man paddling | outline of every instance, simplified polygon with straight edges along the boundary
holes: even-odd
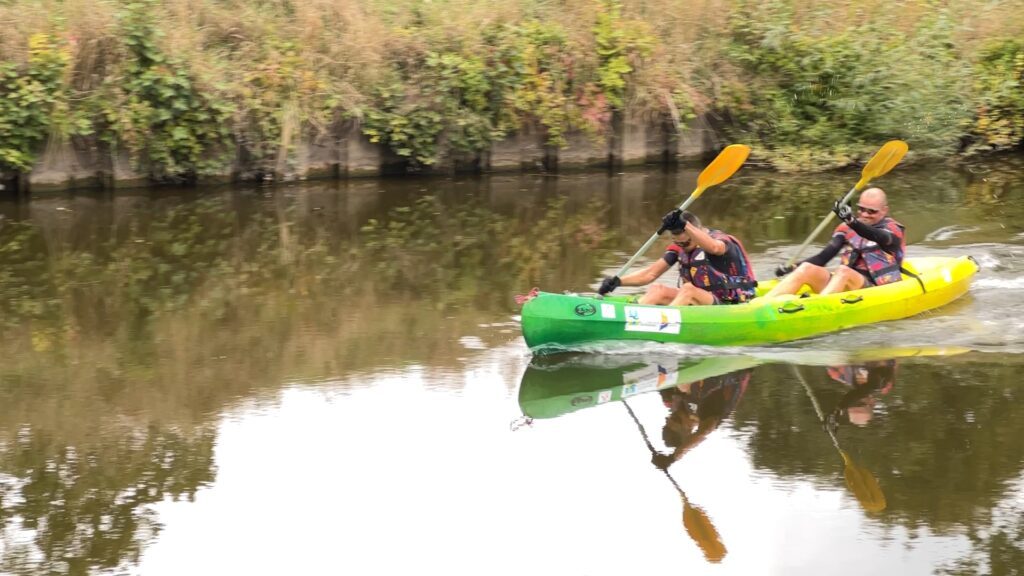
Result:
[[[660,390],[663,403],[670,411],[662,431],[663,442],[673,451],[668,454],[657,453],[652,455],[652,463],[659,468],[665,469],[699,444],[712,432],[734,411],[748,386],[753,370],[748,368],[723,375]]]
[[[856,218],[851,207],[837,200],[832,210],[843,222],[834,230],[831,240],[818,254],[804,260],[797,266],[778,266],[776,276],[785,276],[765,297],[795,293],[806,283],[818,294],[830,294],[896,282],[902,279],[901,268],[905,250],[904,226],[890,217],[886,194],[882,189],[876,187],[865,190],[858,200]],[[841,258],[841,265],[831,274],[824,266],[838,254]]]
[[[827,372],[830,378],[842,384],[847,388],[847,392],[837,403],[834,409],[826,418],[826,424],[835,431],[839,424],[851,424],[862,427],[867,425],[872,418],[876,392],[882,395],[888,394],[894,386],[897,364],[895,358],[883,361],[874,361],[856,365],[844,365],[827,367]]]
[[[680,284],[678,288],[654,283],[637,302],[641,304],[683,306],[692,305],[733,304],[753,299],[756,283],[748,256],[739,240],[724,232],[703,227],[699,219],[690,212],[676,209],[663,216],[662,230],[668,230],[674,239],[661,258],[642,270],[622,277],[612,276],[604,278],[598,291],[603,296],[619,286],[644,286],[652,283],[671,267],[678,264],[680,271]]]

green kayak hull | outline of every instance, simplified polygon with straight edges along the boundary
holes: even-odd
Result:
[[[903,265],[916,273],[917,279],[906,276],[899,282],[831,295],[784,296],[770,298],[758,297],[746,303],[734,305],[677,307],[642,305],[632,302],[636,297],[622,296],[601,297],[575,294],[540,293],[522,306],[521,325],[526,344],[533,350],[548,348],[565,349],[576,345],[602,341],[637,340],[714,346],[767,344],[795,340],[866,324],[905,318],[948,304],[967,292],[979,266],[971,257],[928,257],[908,259]],[[766,293],[777,281],[759,283],[758,295]]]
[[[524,373],[519,390],[518,401],[523,414],[535,419],[553,418],[583,409],[621,400],[637,395],[767,364],[782,363],[816,366],[846,365],[916,357],[949,356],[969,352],[965,347],[901,347],[858,350],[854,352],[806,351],[782,350],[697,358],[616,356],[577,354],[573,355],[535,356]]]

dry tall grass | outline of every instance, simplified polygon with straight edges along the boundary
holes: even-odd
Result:
[[[261,60],[270,45],[285,43],[294,46],[311,66],[324,69],[362,89],[388,64],[388,52],[410,44],[445,45],[471,50],[481,45],[480,31],[490,24],[513,23],[533,18],[561,25],[581,49],[591,44],[594,15],[603,3],[599,0],[520,0],[498,3],[488,0],[311,0],[296,2],[287,0],[158,0],[152,8],[161,24],[162,42],[167,51],[193,63],[197,70],[216,73],[226,80]],[[716,55],[695,50],[703,40],[725,34],[729,14],[747,5],[763,12],[789,10],[795,27],[825,35],[871,22],[897,36],[908,34],[921,19],[936,9],[934,1],[914,0],[894,5],[886,0],[765,2],[742,0],[633,0],[622,3],[624,15],[647,22],[660,43],[659,56],[670,66],[686,66]],[[0,6],[0,60],[23,61],[27,56],[28,36],[38,32],[52,33],[71,42],[81,71],[88,72],[106,38],[118,36],[116,13],[120,3],[110,0],[13,0]],[[948,6],[959,23],[957,35],[963,42],[962,49],[969,50],[989,38],[1019,36],[1024,27],[1024,1],[961,0]]]

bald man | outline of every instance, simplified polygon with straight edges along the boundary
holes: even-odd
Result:
[[[830,294],[895,282],[902,279],[900,270],[905,252],[904,226],[890,218],[886,194],[881,188],[870,188],[861,193],[855,212],[840,200],[835,203],[833,210],[843,222],[834,230],[831,240],[818,254],[804,260],[797,267],[781,266],[776,269],[776,276],[785,276],[766,296],[794,294],[806,283],[818,294]],[[838,254],[841,258],[841,265],[831,274],[824,266]]]

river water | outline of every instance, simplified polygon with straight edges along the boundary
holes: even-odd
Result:
[[[651,344],[601,345],[576,353],[532,357],[521,338],[514,296],[537,286],[547,290],[591,291],[641,245],[667,210],[692,192],[698,170],[350,181],[280,186],[61,195],[0,204],[0,573],[5,574],[680,574],[1018,574],[1024,565],[1024,182],[1024,162],[1011,156],[965,166],[901,166],[882,179],[894,216],[908,226],[909,255],[973,255],[982,266],[969,294],[947,307],[918,317],[765,348],[701,348]],[[761,278],[787,258],[860,174],[852,172],[790,176],[745,169],[692,205],[705,222],[743,238]],[[681,386],[656,391],[667,377]]]

